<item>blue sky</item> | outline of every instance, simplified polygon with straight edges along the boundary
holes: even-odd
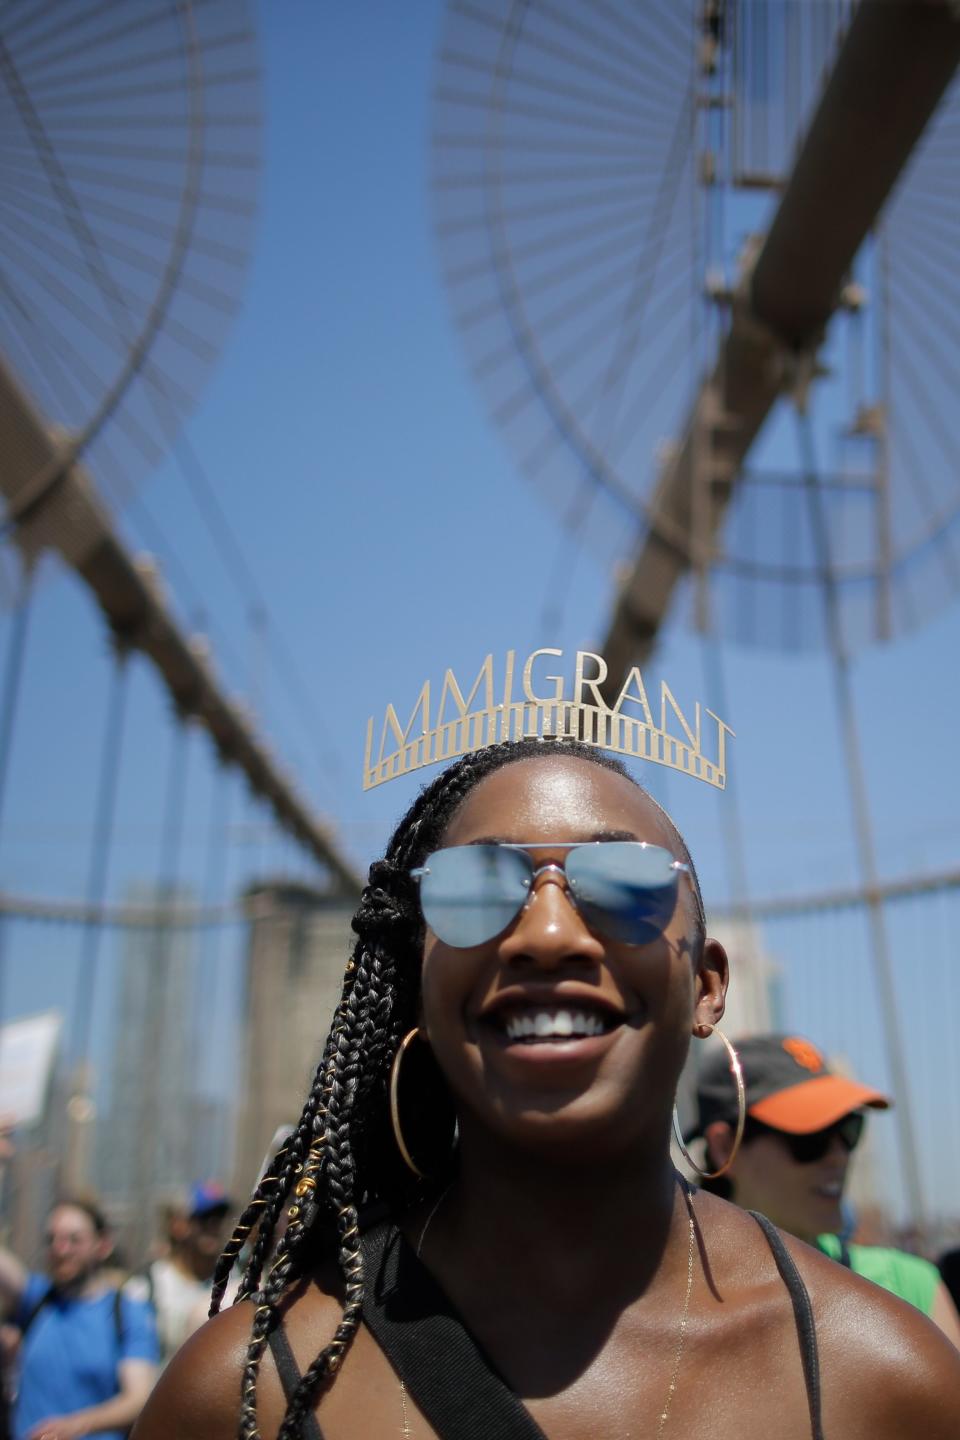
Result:
[[[612,577],[583,553],[567,575],[561,622],[544,629],[544,602],[563,542],[555,506],[528,486],[488,417],[450,316],[432,232],[428,180],[431,83],[442,7],[433,0],[403,7],[381,0],[336,7],[286,0],[259,8],[264,121],[260,214],[243,305],[186,432],[225,509],[287,651],[293,653],[313,703],[296,705],[280,678],[269,631],[260,659],[242,599],[227,577],[175,463],[166,461],[142,483],[140,495],[191,578],[194,595],[174,593],[186,616],[203,600],[221,669],[234,692],[251,698],[273,745],[360,866],[372,859],[417,787],[417,776],[364,794],[360,779],[366,721],[389,701],[408,712],[424,679],[440,680],[447,665],[472,678],[487,651],[593,648],[603,636],[612,601]],[[855,881],[856,865],[827,664],[821,656],[793,658],[726,645],[723,651],[736,795],[744,831],[750,889],[757,896],[836,888]],[[50,565],[35,607],[0,853],[5,885],[16,892],[76,898],[86,886],[98,753],[106,704],[107,650],[95,613],[77,581]],[[960,826],[954,761],[960,609],[954,604],[913,637],[857,657],[855,679],[881,872],[897,876],[960,864]],[[110,891],[157,878],[172,732],[167,702],[143,662],[135,662]],[[80,946],[76,931],[19,924],[9,927],[5,1015],[62,1004]],[[730,892],[721,811],[733,798],[660,770],[644,778],[676,817],[696,857],[708,902],[724,903]],[[254,872],[303,865],[234,782],[220,885],[233,890]],[[204,736],[189,736],[189,792],[180,878],[202,892],[211,872],[209,825],[213,772]],[[664,676],[682,704],[719,704],[709,692],[700,639],[674,626],[647,671],[655,683]],[[929,963],[946,983],[944,951],[899,959],[906,1026],[938,1048],[937,1017],[911,1009]],[[121,522],[133,545],[149,549],[133,510]],[[883,1063],[874,1041],[858,1064]]]

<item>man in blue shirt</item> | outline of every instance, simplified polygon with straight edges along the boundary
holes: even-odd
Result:
[[[104,1440],[121,1440],[136,1419],[155,1380],[158,1349],[152,1306],[117,1292],[104,1281],[99,1272],[113,1245],[104,1218],[95,1205],[74,1199],[55,1205],[47,1223],[47,1275],[31,1273],[9,1252],[0,1251],[0,1290],[10,1321],[22,1331],[18,1391],[13,1413],[13,1440],[82,1440],[88,1436]]]

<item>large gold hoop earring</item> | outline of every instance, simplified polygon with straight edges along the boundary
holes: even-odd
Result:
[[[673,1131],[678,1146],[685,1160],[695,1174],[702,1180],[711,1180],[719,1178],[726,1174],[733,1164],[742,1141],[746,1118],[746,1096],[740,1057],[731,1042],[717,1026],[705,1027],[708,1034],[716,1034],[726,1048],[737,1091],[738,1118],[734,1140],[729,1157],[723,1165],[714,1171],[706,1171],[696,1164],[684,1143],[676,1105],[673,1109]]]
[[[410,1045],[417,1039],[425,1040],[419,1028],[414,1026],[401,1040],[391,1065],[389,1084],[389,1108],[391,1125],[396,1145],[405,1165],[418,1179],[427,1180],[431,1178],[417,1165],[404,1138],[400,1119],[399,1090],[401,1062]],[[451,1150],[455,1149],[458,1142],[459,1134],[458,1126],[455,1119]]]

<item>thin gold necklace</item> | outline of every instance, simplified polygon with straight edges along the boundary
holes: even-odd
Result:
[[[693,1285],[696,1242],[696,1228],[692,1194],[688,1183],[684,1177],[678,1174],[678,1178],[688,1214],[688,1244],[686,1285],[676,1350],[668,1389],[663,1408],[660,1414],[656,1432],[658,1440],[665,1428],[678,1382],[688,1325],[689,1311]],[[449,1190],[449,1185],[441,1193],[428,1214],[420,1233],[415,1252],[419,1261],[428,1229]],[[402,1414],[402,1436],[407,1440],[412,1436],[407,1411],[405,1382],[400,1378],[400,1391]]]
[[[668,1391],[659,1419],[656,1434],[657,1438],[661,1435],[667,1423],[670,1409],[677,1386],[686,1337],[693,1284],[696,1241],[696,1228],[692,1194],[686,1179],[678,1174],[679,1179],[688,1214],[689,1241],[688,1246],[686,1287],[679,1332]]]

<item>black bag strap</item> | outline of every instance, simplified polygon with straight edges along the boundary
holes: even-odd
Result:
[[[362,1318],[440,1440],[547,1440],[543,1432],[469,1332],[447,1298],[396,1227],[382,1225],[361,1237],[366,1276]]]
[[[800,1347],[802,1365],[805,1379],[813,1440],[824,1440],[819,1359],[813,1311],[808,1292],[795,1263],[788,1251],[778,1230],[766,1216],[754,1211],[748,1211],[762,1230],[772,1252],[779,1272],[790,1295]]]

